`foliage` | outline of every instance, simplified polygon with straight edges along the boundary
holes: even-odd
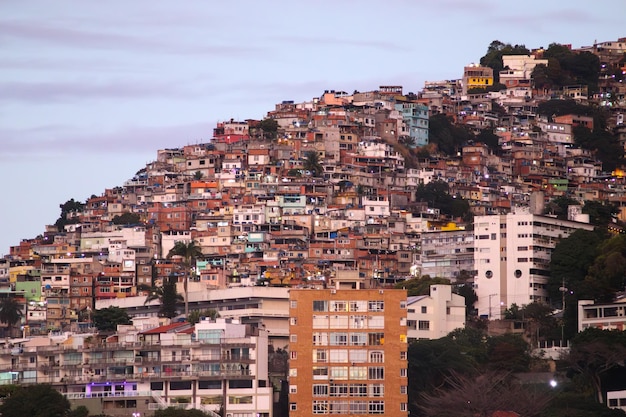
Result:
[[[504,55],[527,55],[531,52],[523,45],[516,45],[506,44],[498,40],[494,40],[490,44],[485,55],[480,60],[480,65],[492,68],[494,73],[494,83],[499,82],[499,72],[504,69],[502,57]]]
[[[501,147],[499,145],[499,137],[493,133],[493,129],[482,129],[475,139],[476,142],[485,144],[488,148],[495,152],[501,151]]]
[[[118,225],[135,224],[140,223],[140,217],[138,214],[134,213],[127,212],[120,215],[113,216],[112,223]]]
[[[195,172],[193,176],[193,179],[199,181],[197,180],[201,180],[203,177],[203,173],[199,170]]]
[[[200,322],[201,318],[206,317],[212,320],[216,319],[220,315],[216,309],[207,309],[203,311],[195,310],[190,312],[186,320],[191,324],[195,324]]]
[[[528,344],[521,335],[505,334],[506,335],[497,336],[489,338],[487,342],[487,353],[489,358],[488,365],[490,369],[514,372],[524,372],[529,370],[531,360],[529,348]]]
[[[609,302],[613,301],[615,292],[623,290],[626,282],[626,235],[621,234],[612,237],[600,243],[598,250],[598,254],[589,268],[588,273],[583,283],[583,288],[585,295],[594,300],[602,302]]]
[[[260,121],[259,126],[263,133],[263,137],[269,139],[275,139],[277,135],[278,129],[278,123],[275,119],[267,118]]]
[[[611,409],[602,404],[600,404],[593,398],[589,398],[584,393],[573,391],[567,391],[563,392],[559,392],[551,402],[542,415],[542,417],[622,417],[626,415],[624,411],[616,409]]]
[[[476,310],[474,306],[478,299],[478,297],[473,287],[469,284],[461,284],[455,286],[453,292],[464,297],[466,308],[466,317],[469,316],[474,315]]]
[[[567,220],[568,214],[568,207],[572,205],[581,205],[578,201],[568,196],[562,195],[563,196],[558,196],[553,199],[549,201],[544,210],[544,214],[547,214],[555,216],[559,219],[563,220]]]
[[[23,305],[13,296],[8,296],[0,299],[0,322],[7,324],[7,333],[10,335],[15,325],[23,318],[24,314],[23,309],[22,311]]]
[[[593,94],[597,89],[600,72],[600,61],[597,56],[589,52],[579,52],[575,53],[569,48],[561,44],[553,43],[543,52],[543,57],[549,60],[548,68],[552,65],[561,70],[554,73],[551,81],[556,83],[556,87],[579,84],[589,86],[589,94]]]
[[[164,282],[162,286],[149,288],[149,293],[143,304],[147,304],[154,300],[158,300],[160,304],[159,317],[175,318],[178,314],[177,304],[185,299],[177,291],[175,277],[172,276]]]
[[[154,417],[211,417],[206,413],[198,409],[190,409],[186,410],[173,407],[169,407],[163,410],[158,410],[154,412]]]
[[[202,256],[202,248],[197,244],[195,240],[189,242],[177,241],[167,254],[167,258],[177,257],[181,257],[186,271],[186,275],[184,281],[184,287],[185,295],[184,299],[185,305],[185,315],[188,316],[188,283],[195,271],[194,269],[196,260]],[[162,309],[164,305],[163,301],[167,301],[167,317],[175,311],[175,303],[177,299],[175,285],[173,293],[168,285],[168,292],[162,294],[167,296],[167,298],[162,298]],[[167,285],[163,285],[164,289]]]
[[[593,387],[598,402],[603,404],[603,393],[602,388],[605,381],[604,377],[613,369],[620,369],[621,376],[626,370],[626,332],[618,330],[606,330],[590,327],[576,335],[572,340],[571,348],[567,360],[571,371],[570,375],[578,374]]]
[[[323,169],[321,165],[319,156],[318,152],[314,151],[307,151],[304,155],[303,168],[306,170],[311,172],[313,176],[319,177],[323,174]]]
[[[126,325],[131,324],[130,318],[125,310],[115,306],[110,306],[110,307],[99,309],[93,312],[92,318],[94,326],[100,331],[116,331],[118,325]]]
[[[21,386],[5,399],[0,408],[0,414],[4,417],[22,417],[26,416],[33,417],[65,417],[70,409],[70,403],[65,397],[51,386],[46,384],[38,384],[29,386]]]
[[[55,223],[55,225],[59,230],[63,230],[64,226],[69,224],[73,224],[78,222],[78,220],[74,218],[68,218],[69,214],[79,213],[84,210],[85,204],[78,201],[76,201],[72,198],[64,203],[59,205],[61,212],[60,216]]]
[[[448,215],[457,218],[461,218],[466,221],[471,219],[471,213],[468,201],[458,196],[451,196],[449,193],[449,185],[443,181],[432,181],[427,184],[420,184],[416,191],[416,197],[417,201],[427,202],[430,207],[439,209],[441,214]]]
[[[445,155],[450,156],[456,155],[457,152],[461,151],[462,146],[469,141],[474,139],[474,135],[464,126],[458,126],[454,124],[452,118],[444,114],[437,114],[430,117],[429,122],[429,140],[430,144],[436,145],[439,152]]]
[[[592,131],[586,127],[576,125],[573,129],[573,135],[575,143],[582,148],[595,152],[596,156],[603,164],[603,171],[611,171],[624,164],[624,148],[620,145],[618,137],[609,131],[596,128]]]
[[[551,395],[546,389],[542,390],[520,384],[509,374],[505,372],[490,371],[479,376],[465,375],[454,373],[447,379],[445,386],[439,388],[433,393],[425,393],[421,394],[420,408],[424,416],[433,417],[446,417],[451,416],[462,417],[491,416],[498,411],[515,412],[522,416],[528,417],[539,416],[551,399]]]
[[[89,410],[86,406],[82,405],[72,410],[68,413],[68,417],[88,417],[89,415]]]
[[[429,276],[422,276],[424,277],[415,278],[394,284],[396,289],[406,289],[408,296],[429,295],[430,293],[430,286],[432,285],[441,284],[450,285],[450,280],[448,279],[436,277],[431,279]]]

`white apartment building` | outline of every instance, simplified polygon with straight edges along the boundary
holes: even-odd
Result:
[[[474,260],[476,272],[475,281],[475,288],[478,298],[476,305],[479,315],[496,319],[501,318],[504,310],[514,304],[521,306],[534,302],[548,302],[547,284],[549,273],[549,265],[552,253],[559,241],[565,238],[578,229],[593,230],[593,225],[531,214],[527,208],[517,208],[514,212],[504,215],[478,216],[474,218]]]
[[[595,304],[593,300],[578,300],[578,331],[581,332],[588,328],[593,327],[599,328],[605,330],[618,330],[622,331],[626,330],[626,299],[622,298],[613,303],[609,303]]]
[[[465,308],[465,301],[464,297],[452,293],[450,285],[443,285],[439,284],[430,286],[430,295],[408,297],[407,302],[407,336],[409,340],[430,339],[438,339],[447,335],[454,330],[465,328],[466,321]]]
[[[474,271],[474,238],[473,231],[469,230],[455,229],[457,230],[447,230],[423,231],[421,237],[421,258],[418,266],[422,275],[428,275],[433,278],[436,277],[447,278],[454,282],[457,278],[460,271],[465,270],[469,272]]]

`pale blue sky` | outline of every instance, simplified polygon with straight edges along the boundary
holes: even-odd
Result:
[[[406,0],[228,1],[189,0],[185,1],[111,0],[105,2],[32,0],[28,1],[7,0],[0,3],[0,176],[3,182],[0,210],[0,255],[8,253],[9,247],[43,232],[45,224],[54,223],[60,212],[58,205],[72,198],[81,200],[122,183],[155,157],[157,149],[209,140],[217,120],[261,118],[278,103],[284,100],[304,101],[320,95],[325,89],[370,91],[384,84],[403,84],[405,91],[419,92],[425,80],[460,78],[464,64],[478,61],[493,39],[534,48],[557,42],[578,47],[625,36],[626,1],[622,0],[591,2],[587,0],[506,2],[497,0]]]

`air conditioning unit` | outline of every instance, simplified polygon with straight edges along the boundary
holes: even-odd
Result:
[[[336,290],[335,289],[331,289],[330,293],[332,294],[336,294]]]
[[[384,294],[384,290],[379,290],[379,294]]]

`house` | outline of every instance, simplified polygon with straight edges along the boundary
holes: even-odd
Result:
[[[438,339],[446,336],[454,330],[465,328],[466,320],[465,307],[465,298],[459,295],[452,293],[452,286],[438,284],[430,286],[430,295],[408,297],[407,302],[407,335],[410,340],[429,339]]]

